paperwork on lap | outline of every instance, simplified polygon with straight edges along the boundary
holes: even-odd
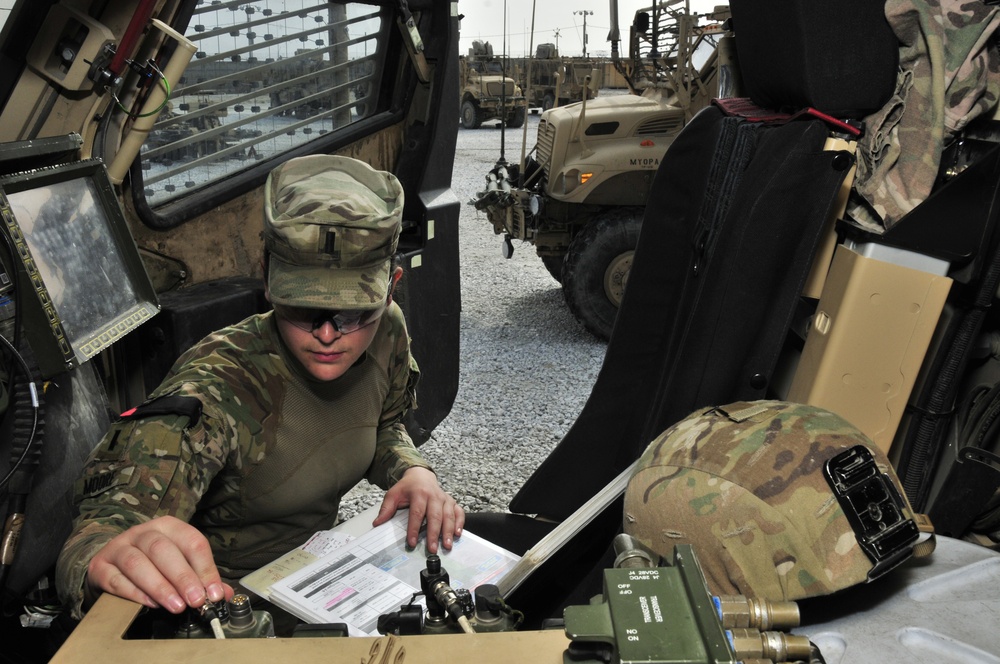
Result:
[[[242,586],[309,623],[347,623],[351,636],[378,635],[376,624],[380,615],[396,611],[420,591],[420,573],[426,566],[427,554],[423,530],[416,548],[410,550],[405,544],[408,511],[400,511],[387,523],[373,529],[369,527],[377,512],[376,507],[330,530],[318,533],[305,544],[241,580]],[[465,530],[450,551],[438,548],[443,568],[449,573],[451,588],[472,590],[483,583],[496,584],[520,557]]]

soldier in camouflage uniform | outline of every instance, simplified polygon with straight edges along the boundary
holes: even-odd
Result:
[[[100,592],[110,592],[152,607],[163,607],[174,613],[233,596],[231,583],[303,543],[313,532],[334,526],[341,497],[363,478],[388,490],[374,525],[387,521],[399,507],[409,506],[408,543],[414,547],[425,518],[428,551],[449,548],[464,526],[464,512],[442,488],[404,429],[403,417],[415,404],[416,367],[402,313],[391,294],[402,269],[393,266],[402,213],[403,191],[396,178],[350,158],[323,155],[293,159],[270,173],[265,190],[265,280],[274,311],[255,316],[210,335],[186,352],[143,406],[114,425],[95,450],[75,491],[80,514],[57,562],[57,585],[61,598],[77,617]]]
[[[660,435],[644,452],[628,485],[624,505],[624,530],[662,557],[670,557],[676,543],[692,544],[713,594],[722,595],[739,594],[778,602],[828,594],[878,577],[911,555],[925,555],[933,550],[933,538],[916,544],[925,525],[914,515],[884,454],[861,432],[834,413],[810,406],[778,401],[741,402],[695,412]],[[846,452],[854,453],[860,445],[873,462],[863,474],[856,465],[849,466],[859,479],[854,490],[842,494],[858,508],[846,511],[823,467]]]

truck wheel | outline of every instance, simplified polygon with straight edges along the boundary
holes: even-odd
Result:
[[[639,234],[643,210],[639,208],[622,208],[607,212],[595,218],[571,242],[562,270],[563,292],[569,309],[588,331],[605,340],[609,339],[627,282]]]
[[[465,129],[476,129],[480,127],[482,123],[479,107],[472,100],[467,100],[462,103],[461,112],[461,118],[462,124]]]
[[[554,107],[555,103],[555,98],[553,94],[549,93],[544,95],[542,107],[543,111],[548,110]]]
[[[540,257],[547,270],[554,279],[561,284],[562,282],[562,276],[565,254],[556,256],[554,255],[545,255]]]
[[[522,107],[514,109],[514,110],[506,124],[510,128],[519,128],[523,126],[526,116],[526,108]]]

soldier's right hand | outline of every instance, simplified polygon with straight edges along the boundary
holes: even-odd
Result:
[[[203,534],[188,523],[171,516],[163,516],[131,528],[109,541],[92,559],[88,566],[87,581],[93,596],[105,591],[152,608],[162,607],[175,614],[180,613],[188,607],[199,608],[209,599],[215,602],[233,597],[234,590],[222,581],[213,559],[209,543]]]

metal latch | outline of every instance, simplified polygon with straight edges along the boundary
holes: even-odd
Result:
[[[430,79],[430,69],[424,54],[424,45],[409,8],[406,0],[398,0],[397,4],[399,13],[397,22],[404,37],[404,42],[421,83],[428,83]]]

